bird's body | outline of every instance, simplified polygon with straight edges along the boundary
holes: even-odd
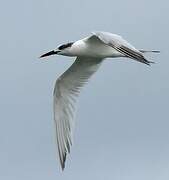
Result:
[[[138,50],[133,46],[126,41],[119,35],[113,34],[106,32],[95,32],[90,36],[78,41],[65,44],[60,46],[55,50],[54,50],[42,55],[41,58],[46,56],[58,54],[59,55],[69,56],[73,56],[77,57],[75,61],[70,68],[66,71],[57,79],[54,90],[54,116],[56,131],[58,150],[61,166],[64,170],[67,153],[68,154],[70,152],[70,148],[72,144],[72,138],[75,110],[76,100],[80,92],[80,90],[88,80],[98,69],[105,58],[126,57],[140,62],[145,64],[150,65],[151,61],[149,61],[144,57],[144,53],[149,52],[159,52],[157,51],[152,51]]]
[[[84,57],[99,58],[104,58],[115,57],[119,57],[123,55],[119,53],[119,52],[107,45],[103,43],[98,40],[95,40],[94,42],[91,40],[89,40],[87,38],[77,41],[73,44],[71,48],[71,52],[72,56]]]

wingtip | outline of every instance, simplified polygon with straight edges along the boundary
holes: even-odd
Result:
[[[146,65],[151,66],[153,64],[155,64],[155,62],[151,61],[149,61],[145,63]]]
[[[64,171],[65,167],[65,163],[61,164],[62,173]]]
[[[60,161],[61,165],[61,168],[63,172],[65,168],[66,156],[68,154],[65,153],[63,157],[63,159],[64,160]]]

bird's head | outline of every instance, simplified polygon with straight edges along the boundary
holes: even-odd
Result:
[[[71,43],[68,43],[61,45],[57,48],[54,50],[48,52],[40,56],[40,58],[46,57],[52,55],[56,55],[56,54],[60,55],[71,56],[71,48],[73,44],[73,42],[69,42]]]

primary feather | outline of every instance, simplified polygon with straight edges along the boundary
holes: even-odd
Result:
[[[65,165],[66,155],[70,152],[70,148],[72,144],[72,137],[74,120],[76,99],[80,92],[80,90],[92,75],[95,71],[96,72],[100,65],[102,61],[101,59],[96,58],[83,60],[83,58],[77,58],[76,60],[68,70],[60,76],[56,82],[56,84],[54,90],[54,117],[56,129],[57,136],[57,141],[59,156],[60,161],[62,169],[64,169]]]

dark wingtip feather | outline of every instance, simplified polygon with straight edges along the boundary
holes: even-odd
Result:
[[[151,66],[151,64],[155,64],[155,62],[151,61],[149,61],[145,59],[142,63],[147,64],[145,65]]]
[[[63,156],[63,161],[60,161],[61,165],[62,171],[65,169],[65,165],[66,157],[67,154],[65,153]]]

